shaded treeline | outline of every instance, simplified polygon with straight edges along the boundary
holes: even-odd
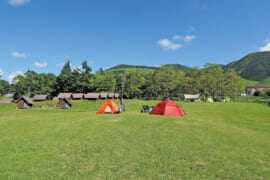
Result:
[[[136,71],[130,71],[123,73],[119,73],[111,71],[104,71],[101,69],[93,74],[91,68],[87,65],[87,61],[83,61],[81,70],[80,68],[71,69],[70,62],[65,63],[59,75],[57,76],[51,73],[38,73],[30,70],[25,73],[14,78],[13,83],[7,88],[6,92],[0,92],[2,94],[6,94],[8,91],[14,93],[15,98],[23,94],[27,95],[31,97],[37,94],[46,94],[51,97],[56,96],[61,92],[79,92],[83,93],[92,92],[123,92],[124,95],[131,98],[138,97],[157,97],[161,96],[180,97],[184,94],[196,94],[200,93],[202,97],[209,97],[228,96],[233,97],[240,94],[244,91],[239,77],[234,70],[229,70],[226,72],[218,65],[207,63],[203,69],[200,69],[196,67],[191,69],[188,73],[184,74],[182,71],[176,72],[171,67],[163,66],[157,69],[155,72],[147,74],[141,74]]]

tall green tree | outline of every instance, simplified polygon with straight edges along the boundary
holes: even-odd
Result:
[[[166,66],[162,66],[155,71],[154,76],[154,82],[159,88],[159,94],[162,96],[170,96],[176,85],[176,77],[177,75],[175,71],[171,68]]]
[[[10,87],[9,83],[7,82],[9,81],[1,80],[0,81],[0,96],[2,96],[9,93]]]
[[[230,96],[231,99],[234,100],[235,100],[235,96],[237,96],[241,95],[242,92],[244,92],[244,88],[240,76],[239,77],[234,69],[229,69],[225,74],[225,95]]]
[[[145,82],[143,75],[142,75],[136,71],[129,71],[124,74],[123,80],[125,88],[125,94],[129,96],[130,97],[137,97],[142,95],[142,89],[141,89]]]
[[[84,70],[84,74],[88,74],[91,73],[92,70],[90,66],[87,65],[87,61],[86,59],[83,63],[82,61],[82,69]]]
[[[204,68],[206,73],[205,76],[204,80],[205,80],[204,88],[204,92],[206,96],[206,97],[211,96],[214,98],[218,96],[223,96],[224,94],[225,89],[224,72],[221,66],[215,64],[207,63]]]
[[[115,74],[112,72],[104,72],[101,74],[98,72],[96,72],[95,75],[94,85],[96,93],[97,92],[115,92],[116,86],[116,81]]]

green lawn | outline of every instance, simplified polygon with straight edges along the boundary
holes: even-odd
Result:
[[[166,117],[139,113],[141,106],[145,104],[154,105],[158,101],[149,101],[131,105],[127,107],[127,112],[117,115],[98,115],[94,112],[86,112],[98,109],[103,102],[73,101],[74,107],[69,110],[64,110],[49,108],[36,108],[29,110],[15,110],[15,105],[0,104],[0,179],[253,179],[270,179],[270,108],[263,104],[247,103],[179,103],[188,115],[184,117]]]

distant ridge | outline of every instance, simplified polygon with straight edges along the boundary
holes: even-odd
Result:
[[[231,69],[235,69],[238,74],[242,77],[249,80],[260,81],[264,80],[265,79],[270,76],[270,52],[256,52],[249,54],[246,56],[237,61],[232,62],[225,66],[224,69],[226,70]]]
[[[121,64],[116,66],[115,66],[106,70],[107,71],[115,71],[119,73],[125,73],[127,71],[135,70],[143,74],[147,74],[148,73],[153,72],[160,67],[148,66],[144,66],[138,65],[140,66],[135,65],[131,65]],[[186,73],[191,69],[190,67],[178,64],[166,64],[164,65],[170,67],[176,71],[184,71],[182,72]]]
[[[270,52],[255,52],[247,55],[240,59],[241,60],[234,61],[226,65],[218,64],[219,65],[226,71],[230,69],[235,69],[235,70],[240,76],[249,81],[244,81],[246,85],[250,84],[254,84],[254,85],[258,83],[261,85],[269,85],[270,81]],[[106,70],[107,71],[114,71],[120,73],[124,73],[128,71],[136,70],[140,73],[145,74],[152,72],[154,72],[158,67],[151,66],[129,65],[123,64],[121,64]],[[176,71],[181,71],[185,73],[186,73],[191,69],[190,67],[179,64],[166,64],[164,65],[170,67]]]

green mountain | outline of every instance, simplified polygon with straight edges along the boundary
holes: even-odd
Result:
[[[221,67],[226,71],[230,69],[235,69],[238,74],[244,79],[243,81],[245,85],[270,85],[270,52],[256,52],[249,54],[246,56],[237,61],[232,62],[227,65],[224,65],[220,64]],[[130,71],[135,70],[143,74],[147,74],[148,73],[153,72],[159,67],[145,66],[140,66],[130,65],[120,64],[122,65],[115,66],[105,71],[115,71],[119,73],[125,73],[126,71]],[[182,71],[186,73],[192,68],[178,64],[167,64],[164,66],[166,66],[170,67],[176,71]]]
[[[225,66],[224,69],[226,70],[231,69],[235,69],[240,76],[246,79],[251,80],[257,81],[261,81],[270,76],[270,52],[254,52],[256,53],[251,53],[237,61],[232,62]]]
[[[138,71],[138,72],[143,74],[147,74],[151,72],[154,72],[157,68],[158,67],[144,66],[139,66],[129,65],[122,64],[118,65],[106,70],[107,71],[112,71],[120,73],[125,73],[125,72],[134,70]]]
[[[145,66],[140,66],[130,65],[120,64],[120,65],[112,67],[112,68],[105,70],[108,71],[115,71],[119,73],[125,73],[126,71],[130,71],[135,70],[139,72],[139,73],[146,74],[152,72],[153,72],[159,67]],[[176,71],[184,71],[182,72],[186,73],[192,68],[178,64],[167,64],[164,66],[166,66],[170,67]]]
[[[165,66],[170,67],[176,71],[176,72],[181,71],[185,73],[187,73],[191,68],[190,67],[178,64],[165,64]]]

